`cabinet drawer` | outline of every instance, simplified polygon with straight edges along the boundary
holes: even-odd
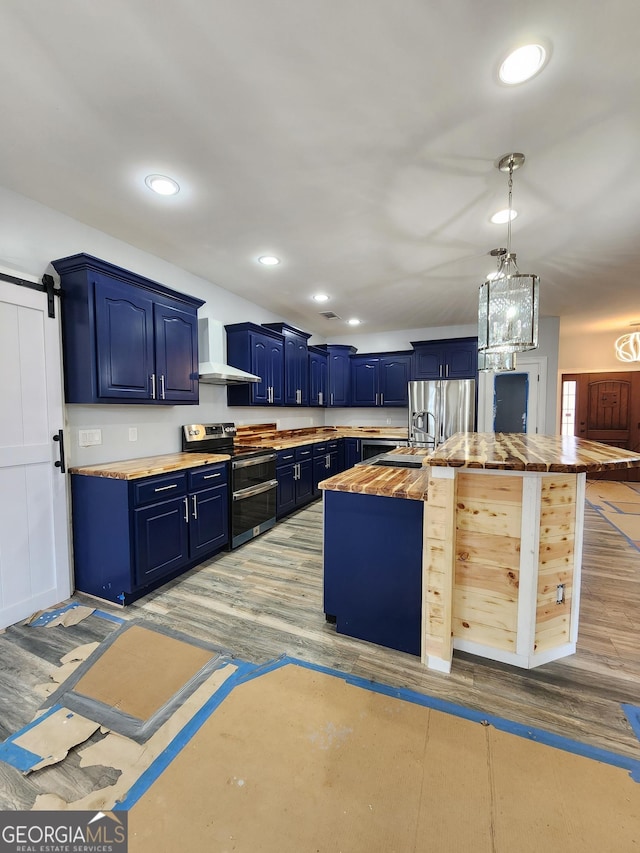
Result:
[[[277,458],[276,465],[278,466],[287,465],[293,463],[296,457],[295,454],[296,448],[289,448],[289,449],[277,451]]]
[[[313,444],[313,453],[314,457],[325,455],[328,451],[328,444],[325,442],[321,443]]]
[[[306,445],[304,446],[295,448],[295,455],[296,461],[301,461],[307,459],[311,459],[313,455],[313,445]]]
[[[327,451],[331,453],[336,452],[338,451],[339,443],[338,439],[334,441],[331,441],[327,443]]]
[[[182,495],[186,493],[187,476],[185,471],[181,471],[151,479],[142,481],[134,484],[133,495],[134,505],[138,506]]]
[[[221,463],[189,471],[189,490],[193,491],[201,489],[226,485],[228,480],[226,463]]]

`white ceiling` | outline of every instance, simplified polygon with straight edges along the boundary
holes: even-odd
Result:
[[[636,167],[640,145],[640,3],[633,0],[226,0],[4,0],[0,5],[0,118],[0,183],[265,306],[292,324],[328,338],[352,332],[341,320],[324,320],[321,309],[363,319],[362,332],[476,322],[477,287],[494,265],[487,252],[506,243],[506,226],[490,225],[489,216],[507,203],[507,177],[493,165],[505,152],[523,151],[527,162],[514,176],[513,248],[522,272],[540,275],[542,315],[560,315],[563,326],[621,330],[640,318],[640,170]],[[540,38],[553,50],[547,69],[528,83],[510,89],[496,82],[497,65],[511,47]],[[171,174],[183,188],[173,199],[154,196],[142,183],[148,173]],[[282,258],[279,267],[263,268],[254,259],[265,252]],[[323,307],[309,297],[320,288],[333,296]]]

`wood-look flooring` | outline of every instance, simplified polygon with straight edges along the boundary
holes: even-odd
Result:
[[[285,654],[393,686],[405,687],[640,759],[640,744],[619,706],[621,702],[640,705],[640,663],[638,621],[640,613],[640,552],[587,504],[580,632],[576,655],[529,671],[455,652],[450,676],[427,671],[416,657],[339,635],[324,619],[322,603],[322,503],[316,502],[235,551],[224,553],[129,607],[119,610],[101,602],[96,606],[126,618],[166,626],[220,645],[242,659],[260,663]],[[0,738],[6,737],[28,723],[43,700],[35,690],[65,653],[80,644],[105,638],[115,625],[92,615],[75,627],[49,629],[15,625],[0,636]],[[0,761],[0,809],[30,808],[38,792],[54,792],[71,801],[97,787],[114,783],[117,773],[108,767],[79,768],[79,755],[71,753],[62,764],[25,776]],[[78,595],[77,600],[96,605],[96,600]]]

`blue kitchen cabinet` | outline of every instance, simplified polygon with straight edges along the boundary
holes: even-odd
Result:
[[[197,334],[197,309],[204,301],[170,290],[159,284],[86,254],[79,254],[54,261],[53,266],[60,275],[65,396],[66,403],[196,404],[199,398]]]
[[[403,499],[332,491],[324,491],[324,611],[328,621],[335,623],[337,632],[415,655],[420,655],[421,643],[423,502]]]
[[[412,378],[416,380],[424,380],[446,378],[462,379],[477,378],[477,337],[449,339],[434,341],[411,342],[414,349],[413,358]]]
[[[314,445],[313,466],[313,493],[314,497],[319,497],[322,493],[318,486],[320,482],[332,476],[341,470],[339,466],[339,440],[333,440]]]
[[[314,346],[308,347],[309,357],[309,406],[327,406],[328,402],[328,355],[326,351]]]
[[[259,376],[261,381],[227,386],[227,401],[230,406],[265,405],[284,405],[284,340],[281,334],[253,323],[240,323],[225,326],[227,334],[227,360],[230,365]]]
[[[277,495],[277,518],[279,519],[287,515],[294,510],[300,508],[313,499],[313,444],[279,451],[276,463]]]
[[[71,480],[75,582],[77,590],[120,604],[127,604],[207,559],[226,546],[229,540],[228,479],[226,462],[178,472],[130,480],[73,474]]]
[[[343,438],[344,448],[344,470],[348,470],[361,461],[361,440],[357,438]]]
[[[350,405],[351,363],[351,357],[357,350],[353,346],[341,345],[322,344],[317,348],[326,352],[328,359],[328,378],[327,407],[346,407]]]
[[[284,343],[284,406],[309,406],[309,367],[308,340],[311,335],[301,331],[285,323],[268,323],[263,326],[282,335]]]
[[[351,359],[351,405],[372,407],[389,406],[406,406],[408,402],[408,386],[411,370],[411,353],[399,353],[397,354],[363,355],[354,355]]]

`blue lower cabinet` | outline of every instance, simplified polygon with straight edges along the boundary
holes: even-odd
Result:
[[[361,461],[361,440],[356,438],[343,438],[344,446],[344,470],[348,470]]]
[[[118,479],[77,475],[71,476],[75,585],[77,590],[120,604],[128,604],[174,577],[204,561],[226,546],[229,540],[229,503],[227,465],[222,463],[191,470],[127,481]]]
[[[423,502],[401,499],[332,491],[324,491],[324,610],[328,621],[335,622],[337,632],[415,655],[421,652]]]
[[[277,493],[277,518],[281,518],[310,502],[314,498],[313,477],[313,445],[306,445],[301,447],[278,451],[278,457],[276,465],[276,477],[278,482]]]

